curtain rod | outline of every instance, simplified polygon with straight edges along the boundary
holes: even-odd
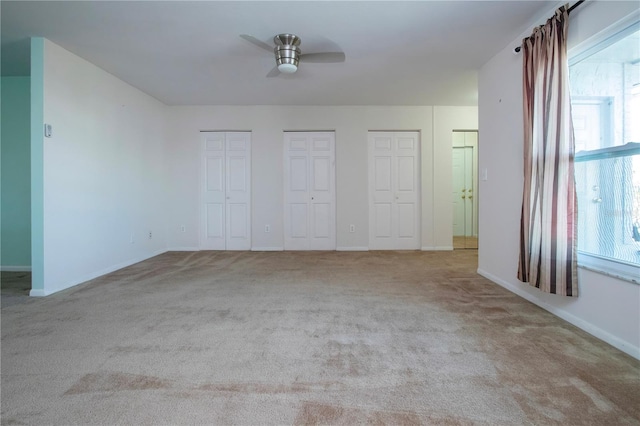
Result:
[[[570,6],[568,10],[568,14],[569,14],[576,8],[584,2],[586,0],[579,0],[571,6]],[[521,46],[517,46],[514,50],[514,54],[518,54],[521,50]]]

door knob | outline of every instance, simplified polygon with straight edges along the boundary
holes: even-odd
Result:
[[[470,195],[469,194],[468,199],[472,199],[473,197],[474,196]]]
[[[465,192],[466,190],[467,189],[462,189],[461,192]]]
[[[596,197],[591,200],[595,203],[602,203],[602,199],[600,197]]]
[[[463,195],[460,197],[463,199],[467,198]]]

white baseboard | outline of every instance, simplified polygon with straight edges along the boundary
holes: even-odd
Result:
[[[423,251],[451,251],[453,250],[453,246],[424,246],[420,248]]]
[[[32,289],[30,292],[30,296],[38,297],[42,297],[50,295],[86,282],[93,279],[146,260],[164,253],[168,250],[164,249],[161,249],[147,255],[139,256],[141,257],[131,259],[96,272],[91,273],[63,284],[52,290],[48,289]]]
[[[284,248],[282,247],[253,247],[252,246],[251,251],[284,251]]]
[[[200,251],[200,248],[198,247],[172,247],[165,250],[168,251],[187,252],[196,251]]]
[[[5,272],[30,272],[31,270],[31,266],[0,266],[0,271]]]
[[[640,348],[633,345],[590,323],[563,310],[543,302],[517,286],[502,279],[488,272],[478,268],[477,273],[510,291],[534,304],[581,329],[586,332],[637,359],[640,360]]]
[[[350,246],[348,247],[338,247],[337,246],[336,251],[369,251],[369,249],[368,247]]]

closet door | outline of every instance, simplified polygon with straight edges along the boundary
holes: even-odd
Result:
[[[207,250],[251,250],[251,229],[250,218],[251,214],[250,169],[250,132],[202,132],[201,161],[201,248]]]
[[[284,193],[285,203],[284,208],[285,250],[336,250],[335,179],[335,136],[333,132],[284,132]]]
[[[368,140],[369,144],[369,249],[377,250],[420,249],[420,209],[419,136],[418,132],[369,132]]]

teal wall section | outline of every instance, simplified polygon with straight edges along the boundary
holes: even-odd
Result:
[[[44,105],[44,59],[45,47],[44,38],[37,37],[31,39],[31,78],[30,82],[31,94],[31,116],[30,120],[31,136],[31,242],[32,288],[30,294],[34,296],[45,296],[44,267],[44,182],[43,173]]]
[[[1,190],[1,237],[0,265],[3,269],[16,270],[31,269],[31,224],[30,199],[31,187],[30,164],[30,77],[1,77]]]

